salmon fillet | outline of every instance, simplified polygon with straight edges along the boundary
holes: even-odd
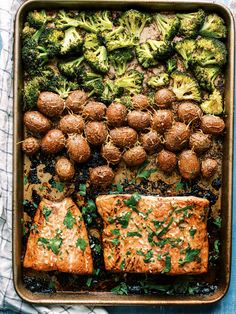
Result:
[[[46,271],[57,270],[63,272],[82,274],[91,274],[93,270],[92,256],[86,228],[80,211],[71,198],[66,198],[60,202],[54,202],[44,199],[40,203],[37,209],[27,244],[26,253],[24,259],[24,267],[42,271]]]
[[[198,274],[207,272],[208,266],[208,243],[206,222],[207,218],[209,202],[208,200],[195,197],[170,197],[140,196],[137,192],[132,195],[106,195],[98,196],[96,200],[98,211],[104,221],[103,238],[104,260],[106,270],[120,272],[155,273],[165,273],[170,275],[187,274]]]

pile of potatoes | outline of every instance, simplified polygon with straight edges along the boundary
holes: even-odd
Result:
[[[136,95],[132,97],[132,109],[128,109],[125,105],[118,102],[114,102],[108,106],[100,102],[89,100],[87,94],[81,90],[72,91],[65,101],[57,94],[52,92],[41,92],[37,102],[37,110],[24,113],[24,123],[26,128],[32,135],[24,140],[22,147],[24,152],[29,155],[35,154],[40,148],[47,154],[56,154],[66,147],[69,158],[61,157],[56,161],[56,172],[61,180],[67,181],[72,179],[75,173],[74,163],[84,163],[88,161],[91,155],[90,146],[97,146],[101,148],[101,154],[107,162],[107,166],[96,167],[90,170],[91,183],[100,186],[109,186],[114,178],[114,172],[108,165],[118,164],[122,159],[128,167],[135,167],[140,165],[151,155],[156,154],[156,162],[160,170],[170,174],[177,166],[182,177],[191,180],[201,174],[207,178],[211,176],[216,172],[218,165],[216,160],[208,158],[204,160],[203,155],[212,145],[212,138],[224,132],[225,124],[222,118],[210,115],[204,115],[200,107],[192,101],[177,103],[173,92],[165,87],[157,91],[155,95],[155,104],[151,105],[146,95]],[[173,110],[173,104],[178,109]]]

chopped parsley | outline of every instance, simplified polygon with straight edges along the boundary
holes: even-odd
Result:
[[[52,211],[51,209],[46,206],[43,206],[43,208],[42,212],[44,216],[46,221],[48,221],[48,219]]]
[[[108,222],[111,224],[115,222],[115,219],[111,217],[108,217]]]
[[[117,217],[118,224],[119,223],[122,227],[123,228],[127,228],[129,223],[129,221],[131,217],[132,213],[130,212],[128,212],[122,215],[123,216]]]
[[[137,174],[137,178],[146,179],[148,179],[152,173],[154,173],[158,170],[155,168],[145,169],[148,164],[148,162],[147,161],[143,163],[138,170]]]
[[[219,254],[220,250],[219,251],[220,245],[220,240],[215,240],[214,243],[214,248],[216,253]]]
[[[193,213],[189,213],[188,210],[191,210],[195,207],[192,205],[188,205],[182,208],[176,209],[176,213],[180,213],[183,212],[183,216],[189,218],[192,214]]]
[[[132,194],[131,197],[123,201],[125,205],[132,209],[133,210],[137,212],[136,206],[139,201],[141,198],[140,194],[137,192],[136,192]]]
[[[86,184],[79,184],[79,193],[81,196],[85,196],[86,194]]]
[[[185,185],[184,183],[180,182],[179,181],[176,185],[176,190],[177,194],[179,191],[184,189]]]
[[[88,200],[87,205],[82,208],[82,213],[84,216],[84,218],[87,223],[87,224],[91,224],[93,219],[97,217],[96,206],[93,200]]]
[[[126,283],[125,282],[121,282],[120,284],[111,289],[111,292],[114,294],[123,295],[127,295],[128,293],[128,287]]]
[[[199,252],[200,254],[200,249],[191,249],[191,247],[189,246],[184,250],[185,254],[186,254],[184,259],[180,258],[179,261],[179,265],[183,266],[184,264],[189,263],[195,261],[199,262],[200,261]]]
[[[111,243],[116,246],[119,245],[120,241],[118,238],[113,238],[115,239],[112,239]]]
[[[222,218],[218,216],[218,217],[215,218],[213,222],[213,224],[217,226],[219,228],[221,228],[222,220]]]
[[[118,229],[114,229],[110,231],[112,232],[111,233],[114,235],[120,235],[120,230]]]
[[[125,260],[123,260],[120,265],[120,269],[123,270],[125,269]]]
[[[150,263],[151,261],[152,256],[153,258],[153,252],[154,251],[150,250],[146,253],[145,254],[142,250],[138,250],[135,252],[139,255],[144,257],[144,262],[146,263]]]
[[[72,214],[70,208],[67,212],[63,221],[63,223],[68,229],[72,229],[74,225],[76,222],[76,220]]]
[[[41,238],[38,239],[38,243],[42,245],[48,249],[49,250],[51,249],[53,253],[57,255],[62,244],[62,238],[61,238],[58,233],[54,238],[51,239]]]
[[[160,230],[160,231],[156,233],[156,236],[159,238],[166,234],[169,230],[170,225],[173,223],[174,219],[173,217],[172,217],[166,227],[162,228],[162,230]]]
[[[171,268],[171,257],[168,253],[168,255],[166,255],[165,260],[165,267],[162,271],[162,273],[166,273],[170,272]]]
[[[24,175],[24,185],[28,184],[28,179],[27,175]]]
[[[196,233],[197,229],[195,228],[190,227],[192,228],[189,230],[190,237],[191,236],[193,239],[194,237],[194,236]]]
[[[76,242],[76,247],[78,247],[84,252],[87,246],[87,242],[83,239],[82,238],[78,238]]]
[[[142,237],[142,235],[138,232],[127,232],[127,237],[132,237],[137,236],[138,237]]]
[[[109,194],[116,194],[123,193],[123,186],[119,183],[115,185],[113,185],[111,186],[115,189],[111,191],[110,190]]]
[[[90,287],[92,283],[93,278],[91,277],[87,279],[86,283],[87,287]]]

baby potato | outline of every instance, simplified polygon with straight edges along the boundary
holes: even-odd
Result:
[[[186,179],[191,180],[195,178],[199,175],[200,171],[200,163],[196,153],[191,150],[184,150],[179,156],[179,158],[178,165],[181,176]]]
[[[30,156],[33,155],[39,151],[40,147],[40,140],[36,138],[32,137],[29,137],[25,139],[22,144],[22,149],[24,152],[26,154]]]
[[[138,138],[137,132],[133,129],[129,127],[119,127],[121,128],[116,128],[111,130],[110,133],[111,138],[113,143],[117,146],[121,148],[127,148],[133,146],[136,142]]]
[[[108,161],[106,162],[112,163],[110,164],[115,164],[119,163],[119,162],[121,158],[121,153],[119,149],[114,145],[111,143],[109,142],[102,146],[101,153],[102,157]]]
[[[176,100],[175,94],[170,90],[168,88],[164,88],[159,90],[155,93],[155,102],[158,107],[165,108],[170,107],[172,103]]]
[[[132,96],[132,105],[134,109],[144,110],[148,108],[149,106],[149,101],[147,96],[145,95],[139,94]]]
[[[142,145],[146,152],[147,152],[151,154],[155,153],[161,146],[161,140],[157,132],[153,130],[152,130],[147,133],[140,136],[140,141]]]
[[[179,120],[187,124],[191,122],[199,120],[203,114],[201,108],[197,105],[193,103],[189,102],[184,102],[179,105],[177,113],[178,113]]]
[[[202,153],[204,152],[210,148],[212,144],[212,139],[211,141],[210,135],[202,133],[203,132],[198,132],[191,134],[189,141],[189,145],[191,149],[195,151],[197,153]]]
[[[129,112],[127,116],[128,121],[128,125],[132,128],[136,130],[143,130],[149,127],[150,126],[151,118],[149,113],[140,111],[138,110],[134,110],[130,112]]]
[[[190,135],[190,128],[185,124],[180,122],[176,122],[165,134],[165,145],[168,150],[173,151],[178,151],[185,147],[187,145]]]
[[[65,139],[64,135],[61,130],[57,129],[53,129],[49,131],[42,139],[41,147],[44,152],[48,154],[54,154],[62,150],[65,146]]]
[[[127,119],[127,109],[123,104],[119,103],[113,103],[107,107],[106,115],[107,121],[109,125],[115,127],[119,127],[125,124]]]
[[[40,93],[37,102],[37,107],[39,111],[49,117],[51,117],[60,116],[62,113],[65,107],[64,101],[58,94],[51,92],[45,91]]]
[[[66,143],[68,151],[70,158],[78,163],[83,163],[87,161],[90,157],[91,153],[90,147],[86,139],[80,134],[72,134],[68,136],[67,143]]]
[[[177,164],[177,157],[175,153],[168,151],[163,149],[160,153],[158,153],[156,160],[156,162],[161,170],[164,172],[169,173],[173,171]]]
[[[85,127],[85,124],[83,119],[80,115],[72,114],[68,114],[61,118],[61,119],[58,126],[61,131],[65,134],[80,133],[82,133]]]
[[[115,175],[113,171],[109,166],[105,165],[104,166],[100,166],[92,169],[90,169],[90,180],[91,184],[95,186],[106,187],[112,184],[112,183],[114,179]]]
[[[123,155],[123,159],[127,166],[128,166],[132,167],[141,165],[147,158],[147,156],[146,152],[142,146],[137,146],[132,148],[131,148],[124,153]]]
[[[154,115],[153,118],[152,124],[152,128],[157,131],[157,132],[162,134],[163,133],[172,126],[173,122],[173,113],[169,110],[157,110]]]
[[[217,161],[211,158],[206,158],[208,159],[203,160],[201,164],[201,172],[203,177],[208,178],[212,177],[216,172],[218,167],[218,165]]]
[[[211,115],[204,115],[201,119],[201,128],[204,133],[216,135],[220,134],[224,131],[225,127],[225,124],[223,119],[219,117]]]
[[[55,167],[56,174],[57,174],[61,181],[69,181],[73,178],[75,174],[75,170],[74,166],[70,160],[64,157],[60,157],[57,161]]]
[[[93,121],[102,121],[104,118],[106,114],[106,109],[107,109],[106,105],[100,102],[90,101],[85,106],[83,110],[83,115],[85,119]]]
[[[84,91],[80,90],[76,90],[72,92],[71,92],[67,98],[65,103],[66,107],[75,113],[78,113],[82,111],[83,107],[85,104],[88,98],[87,94]]]
[[[106,138],[107,138],[108,132],[106,126],[103,122],[98,122],[94,121],[87,123],[87,124],[85,128],[85,132],[88,142],[92,144],[93,145],[100,145],[105,142]]]
[[[32,132],[35,133],[43,134],[47,132],[51,129],[52,126],[51,121],[39,112],[37,111],[29,111],[24,114],[24,123],[27,129]]]

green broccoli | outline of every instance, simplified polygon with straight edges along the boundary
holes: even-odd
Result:
[[[218,15],[214,13],[212,14],[207,15],[204,23],[199,31],[200,35],[207,37],[218,38],[226,38],[227,33],[227,29],[225,25],[224,20]]]
[[[156,89],[156,88],[168,85],[170,81],[169,76],[167,73],[162,73],[152,76],[150,76],[147,81],[147,85],[152,88]]]
[[[96,33],[99,31],[98,26],[101,24],[97,25],[94,14],[90,12],[84,12],[84,11],[80,13],[76,19],[78,23],[77,27],[78,26],[83,29],[89,32]]]
[[[149,45],[154,56],[157,60],[162,60],[170,57],[171,54],[173,50],[172,43],[168,41],[159,41],[150,39],[146,41]]]
[[[115,99],[123,94],[124,88],[120,87],[116,85],[114,80],[111,80],[107,79],[104,84],[104,90],[102,94],[99,99],[103,102],[107,104],[108,104],[112,103]]]
[[[172,89],[176,96],[177,100],[191,100],[200,101],[201,99],[201,95],[199,86],[196,80],[189,75],[188,74],[177,71],[176,71],[171,74],[171,76],[173,80],[173,85]]]
[[[73,53],[79,53],[83,44],[83,39],[75,27],[71,27],[67,29],[66,28],[63,40],[61,43],[61,51],[60,51],[62,55]]]
[[[30,11],[27,16],[27,21],[30,25],[31,26],[35,28],[40,28],[44,25],[50,20],[52,19],[51,17],[46,14],[45,10],[40,10],[42,11],[33,10],[35,11]]]
[[[168,40],[166,41],[172,40],[177,33],[179,28],[180,22],[178,18],[179,17],[169,15],[157,14],[155,14],[154,17],[156,24],[161,34],[161,39],[164,41]]]
[[[137,45],[137,40],[134,36],[128,35],[125,31],[124,27],[121,26],[117,28],[110,32],[103,32],[102,36],[105,42],[106,48],[107,46],[108,51],[112,51],[118,49],[130,47]]]
[[[203,89],[208,89],[206,90],[213,91],[215,88],[215,80],[217,77],[221,72],[221,67],[216,65],[209,66],[205,67],[202,67],[198,65],[196,65],[193,69],[194,74],[199,84]]]
[[[150,16],[146,14],[133,9],[132,9],[123,13],[122,15],[119,19],[120,25],[121,25],[127,29],[130,35],[136,37],[134,38],[139,38],[146,24],[146,23],[150,21]]]
[[[30,26],[29,23],[26,22],[23,29],[21,34],[22,36],[22,38],[23,40],[31,38],[32,36],[36,31],[36,29]]]
[[[101,44],[100,40],[98,38],[97,34],[93,33],[90,33],[86,34],[86,35],[83,47],[84,51],[87,50],[96,50]]]
[[[195,40],[191,39],[184,39],[175,43],[175,50],[176,50],[178,54],[180,54],[183,59],[183,62],[186,68],[187,70],[189,66],[190,65],[194,62],[193,57],[194,51],[195,53],[196,45]]]
[[[105,10],[102,11],[99,11],[95,12],[94,17],[96,24],[97,28],[97,32],[98,31],[113,30],[113,25],[111,15],[109,11]]]
[[[48,91],[51,91],[59,94],[61,98],[67,98],[70,92],[78,89],[79,87],[79,85],[75,82],[68,81],[66,78],[61,75],[55,75],[50,81],[50,83],[48,87]]]
[[[203,102],[200,106],[204,113],[208,114],[219,115],[223,112],[223,99],[221,93],[219,92],[220,91],[215,89],[208,99]]]
[[[127,73],[120,77],[115,80],[115,86],[119,87],[120,88],[124,88],[124,92],[125,92],[132,95],[141,93],[143,87],[142,85],[144,77],[143,73],[140,72],[136,70],[132,69],[133,70],[129,70]]]
[[[79,22],[78,21],[75,17],[71,17],[68,13],[63,10],[60,10],[55,21],[56,28],[61,29],[65,29],[71,27],[77,27],[79,26]]]
[[[104,73],[108,72],[109,68],[109,64],[108,60],[107,51],[105,47],[104,46],[100,46],[95,50],[90,50],[88,49],[84,51],[84,57],[91,67],[95,70],[99,72]]]
[[[122,96],[120,98],[116,98],[114,101],[122,104],[126,106],[127,108],[132,109],[133,107],[132,97],[129,95],[126,95]]]
[[[172,57],[173,58],[168,59],[166,63],[167,72],[170,74],[176,70],[177,68],[177,61],[176,59]]]
[[[202,66],[213,65],[217,65],[221,66],[225,64],[226,63],[227,55],[227,51],[224,43],[223,43],[217,39],[211,38],[201,38],[196,41],[196,47],[194,55],[194,59],[198,64]]]
[[[35,107],[37,103],[38,97],[41,91],[47,90],[48,85],[48,81],[47,78],[40,76],[36,77],[33,77],[35,78],[29,80],[24,83],[23,96],[24,110],[30,110]]]
[[[64,35],[64,33],[60,30],[59,30],[52,28],[46,28],[42,33],[42,34],[39,39],[39,45],[43,47],[47,50],[48,56],[49,58],[53,58],[54,56],[58,55],[61,49],[61,40],[63,39]]]
[[[136,55],[137,59],[140,64],[141,65],[145,68],[151,67],[157,65],[158,63],[159,62],[155,59],[153,51],[152,51],[150,46],[148,43],[144,43],[139,45],[136,47]]]
[[[63,75],[68,78],[71,79],[76,79],[78,76],[80,72],[81,64],[84,60],[84,58],[83,56],[78,58],[64,61],[58,63],[58,68],[62,74]]]
[[[133,59],[134,55],[131,49],[127,48],[122,48],[124,49],[119,49],[115,50],[109,54],[109,60],[111,63],[117,75],[120,76],[124,74],[126,70],[127,66],[127,63]]]
[[[184,36],[192,38],[193,37],[197,37],[199,30],[201,27],[204,21],[205,17],[205,12],[201,9],[196,12],[188,13],[176,14],[180,21],[179,33]]]

